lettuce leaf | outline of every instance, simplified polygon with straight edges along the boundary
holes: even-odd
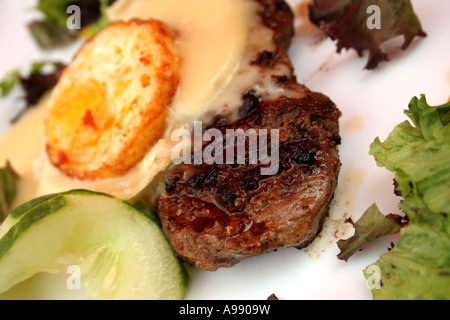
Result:
[[[389,55],[382,50],[381,45],[387,41],[398,36],[404,36],[404,43],[401,49],[406,50],[410,45],[416,36],[425,38],[426,34],[423,30],[420,22],[414,11],[410,0],[399,0],[395,1],[387,0],[314,0],[310,7],[310,20],[317,25],[332,39],[337,41],[337,50],[339,53],[343,49],[355,49],[361,57],[364,51],[369,51],[369,57],[365,69],[375,69],[381,62],[389,60]],[[379,7],[379,27],[373,28],[368,28],[368,22],[373,22],[371,19],[371,14],[376,12],[369,10],[373,6]]]
[[[378,165],[396,173],[397,188],[405,198],[418,196],[431,211],[439,213],[450,213],[450,128],[448,124],[450,113],[450,103],[441,106],[431,107],[427,104],[426,97],[422,95],[421,99],[415,98],[410,103],[409,110],[404,112],[411,118],[414,126],[408,120],[398,125],[383,144],[378,137],[371,146],[370,154],[374,156]],[[422,217],[422,215],[417,215],[414,211],[410,212],[405,211],[411,220]]]
[[[110,19],[108,15],[107,10],[109,5],[115,1],[103,0],[99,0],[99,8],[98,6],[99,12],[97,18],[90,21],[82,31],[83,36],[87,37],[87,38],[91,37],[99,32],[110,24]]]
[[[37,104],[37,103],[46,92],[55,86],[61,77],[62,73],[66,66],[62,62],[43,61],[33,62],[32,71],[28,76],[20,78],[20,83],[22,87],[26,94],[27,109],[29,108]],[[43,68],[47,66],[51,68],[50,72],[46,72]]]
[[[0,224],[6,218],[10,211],[11,207],[16,195],[16,183],[19,177],[12,168],[9,161],[4,168],[0,168]]]
[[[379,209],[376,204],[373,204],[356,223],[349,221],[355,227],[355,235],[348,239],[338,241],[338,246],[341,251],[337,258],[346,261],[357,252],[363,249],[364,246],[371,243],[381,237],[398,233],[400,229],[408,222],[403,220],[403,217],[396,215],[392,215],[384,216]]]
[[[14,70],[5,75],[5,76],[0,82],[0,97],[4,97],[8,95],[20,80],[20,71],[18,70]]]
[[[20,70],[16,70],[9,72],[0,83],[0,97],[4,97],[8,95],[16,85],[20,85],[25,95],[25,108],[21,108],[20,112],[10,121],[13,123],[18,120],[27,110],[35,105],[45,93],[56,85],[63,71],[66,66],[62,62],[44,61],[32,62],[31,72],[27,76],[22,76]]]
[[[435,107],[429,106],[423,94],[420,99],[413,98],[406,113],[413,123],[406,121],[398,125],[383,143],[378,138],[372,143],[370,153],[376,160],[378,165],[395,173],[396,188],[395,193],[403,197],[399,207],[407,216],[408,224],[403,225],[400,230],[401,240],[393,249],[383,254],[375,264],[380,270],[382,287],[372,289],[374,299],[428,299],[433,300],[450,299],[450,129],[448,125],[450,117],[450,103]],[[353,237],[365,238],[364,229]],[[360,220],[370,219],[365,215],[374,215],[368,210]],[[373,275],[366,269],[364,273],[368,280]],[[385,235],[385,230],[381,228],[377,234],[381,236]],[[372,230],[370,241],[374,240],[376,232]],[[341,250],[348,250],[345,245],[340,242]]]
[[[81,34],[88,37],[94,35],[110,23],[109,18],[106,11],[107,7],[112,4],[115,0],[39,0],[36,10],[42,13],[43,17],[42,19],[32,21],[28,26],[31,33],[37,43],[40,47],[45,49],[66,44],[74,40]],[[71,5],[77,5],[80,9],[80,30],[69,30],[67,27],[67,21],[70,15],[66,9]]]

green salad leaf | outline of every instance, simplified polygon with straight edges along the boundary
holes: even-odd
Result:
[[[397,299],[426,299],[433,300],[450,299],[450,129],[448,125],[450,118],[450,103],[435,107],[429,106],[423,94],[420,99],[413,98],[406,112],[412,122],[406,121],[398,125],[383,143],[378,137],[371,146],[370,154],[375,157],[378,165],[395,173],[396,188],[395,193],[403,197],[399,207],[406,215],[408,223],[403,225],[400,230],[401,240],[393,249],[383,254],[374,265],[380,269],[381,287],[372,289],[374,299],[390,300]],[[363,272],[367,279],[373,275],[367,269]],[[367,219],[366,215],[373,215],[369,209],[360,220]],[[366,234],[359,232],[354,237],[364,238]],[[340,250],[348,250],[342,241]],[[381,229],[379,236],[386,235]],[[373,229],[371,241],[375,239]]]
[[[426,97],[422,96],[420,100],[415,97],[410,103],[409,110],[404,112],[411,118],[414,125],[406,121],[397,126],[383,144],[378,137],[372,145],[370,154],[374,156],[378,165],[396,173],[397,188],[406,199],[417,197],[432,211],[438,213],[450,213],[450,128],[448,124],[450,113],[450,103],[441,106],[431,107],[427,104]],[[410,210],[404,202],[400,207],[407,213],[410,220],[423,219],[423,214],[417,214],[415,210]]]
[[[338,256],[339,259],[347,261],[354,254],[362,249],[366,245],[371,243],[381,237],[386,235],[390,235],[398,233],[405,222],[404,222],[402,217],[395,215],[384,216],[375,203],[374,203],[356,223],[350,222],[354,225],[355,231],[355,235],[348,239],[338,241],[338,247],[342,250]]]
[[[36,10],[43,14],[43,18],[31,21],[28,26],[31,34],[38,45],[42,48],[49,48],[66,44],[74,40],[76,35],[68,29],[66,24],[68,19],[67,8],[71,3],[71,0],[39,0]]]
[[[8,162],[4,168],[0,168],[0,224],[8,215],[16,195],[16,183],[19,177]]]
[[[99,17],[96,21],[92,21],[92,23],[88,25],[87,24],[86,31],[82,34],[86,34],[88,38],[98,33],[103,29],[109,25],[111,21],[108,15],[107,11],[110,1],[106,0],[100,0],[99,13]]]
[[[13,70],[4,76],[4,77],[0,82],[0,97],[4,97],[8,95],[13,89],[19,81],[20,79],[20,71],[18,70]]]
[[[39,46],[46,49],[67,44],[77,38],[80,34],[89,37],[97,33],[110,23],[107,13],[107,8],[116,0],[39,0],[36,8],[42,15],[42,19],[38,19],[31,22],[28,27],[32,35]],[[67,23],[70,17],[70,13],[68,13],[68,7],[72,5],[79,7],[80,30],[68,30]]]

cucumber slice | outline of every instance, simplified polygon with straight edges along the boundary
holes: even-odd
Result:
[[[60,271],[65,265],[77,265],[81,271],[83,284],[86,288],[85,299],[114,300],[176,300],[183,299],[188,285],[188,276],[183,266],[175,255],[158,224],[139,210],[127,203],[109,196],[82,190],[75,190],[65,193],[43,197],[29,202],[12,211],[0,227],[0,293],[5,292],[17,284],[40,272],[50,271]]]

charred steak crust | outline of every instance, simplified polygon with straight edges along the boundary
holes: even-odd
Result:
[[[330,203],[335,189],[341,164],[338,153],[340,112],[329,98],[319,93],[312,92],[296,82],[291,63],[286,53],[293,34],[293,19],[291,10],[283,0],[255,0],[261,4],[260,15],[264,24],[274,30],[275,52],[266,51],[258,53],[253,62],[265,70],[275,68],[281,64],[288,67],[289,73],[272,77],[274,84],[286,91],[286,95],[274,100],[258,97],[253,89],[243,94],[239,120],[230,123],[221,117],[211,126],[225,134],[227,129],[256,129],[279,130],[279,165],[276,175],[262,176],[260,168],[268,165],[256,164],[235,165],[206,164],[196,165],[182,164],[171,167],[165,175],[165,193],[156,198],[155,207],[165,233],[178,256],[187,262],[203,269],[213,271],[223,267],[231,267],[245,258],[288,247],[304,248],[316,237],[328,212]],[[245,152],[246,160],[250,156],[248,147]]]
[[[278,48],[278,50],[284,52],[288,50],[291,44],[292,37],[294,36],[294,16],[288,4],[283,0],[253,0],[260,4],[261,10],[260,14],[263,24],[274,31],[274,35],[273,40]]]

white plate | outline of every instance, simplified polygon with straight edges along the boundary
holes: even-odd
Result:
[[[343,165],[340,180],[328,225],[321,237],[307,250],[286,249],[249,259],[230,269],[223,269],[213,273],[189,268],[191,284],[187,299],[265,299],[274,292],[280,299],[371,299],[371,293],[361,271],[377,260],[380,254],[386,251],[392,241],[398,241],[396,237],[382,239],[353,257],[347,262],[339,261],[336,256],[339,252],[333,234],[347,238],[353,231],[342,223],[345,218],[352,217],[355,221],[375,201],[384,213],[398,212],[398,198],[393,195],[392,174],[383,168],[378,168],[373,158],[368,154],[370,145],[377,136],[384,140],[396,125],[407,119],[403,113],[412,97],[426,94],[429,104],[436,105],[444,103],[450,98],[450,41],[449,37],[450,23],[447,14],[450,10],[450,2],[446,0],[413,0],[413,5],[429,37],[414,42],[411,48],[404,52],[397,51],[389,63],[382,63],[376,71],[363,70],[367,57],[359,58],[354,51],[335,52],[335,44],[330,40],[318,41],[314,34],[306,34],[300,18],[296,23],[300,31],[294,40],[290,52],[299,81],[311,89],[328,95],[344,113],[341,122],[342,143],[340,150]],[[37,48],[26,28],[26,23],[36,17],[36,13],[30,10],[37,1],[31,0],[1,0],[0,5],[0,49],[0,78],[15,67],[26,71],[32,61],[41,60],[56,60],[68,62],[80,44],[75,44],[63,50],[42,51]],[[42,276],[32,280],[36,292],[28,292],[28,297],[41,297],[52,299],[80,297],[81,292],[68,292],[66,286],[68,275],[63,272],[58,276]],[[21,105],[18,90],[8,98],[0,101],[0,134],[7,130],[9,121]],[[294,9],[304,0],[288,0]],[[400,46],[401,38],[390,42],[389,47]]]

